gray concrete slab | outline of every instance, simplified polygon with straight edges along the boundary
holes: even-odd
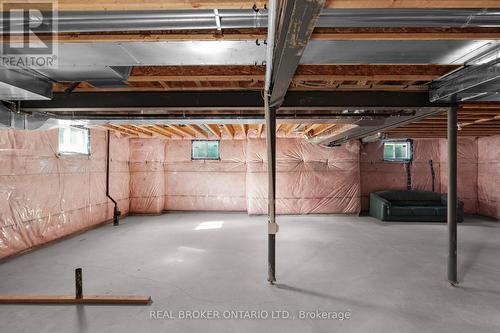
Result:
[[[267,284],[267,230],[265,217],[217,213],[181,213],[150,217],[137,216],[124,219],[119,227],[108,225],[15,258],[0,265],[0,294],[72,294],[74,290],[74,268],[82,266],[85,294],[124,294],[151,295],[155,303],[147,306],[4,305],[0,305],[0,332],[260,332],[491,332],[500,332],[500,223],[473,218],[459,226],[459,249],[460,287],[452,288],[446,281],[447,232],[445,224],[421,224],[381,223],[369,217],[333,216],[296,216],[278,217],[281,228],[277,238],[277,286]],[[284,310],[296,316],[296,320],[210,320],[150,319],[150,311],[169,311],[178,316],[180,310],[217,310],[222,317],[227,310]],[[351,320],[298,320],[299,311],[315,310],[350,311]]]

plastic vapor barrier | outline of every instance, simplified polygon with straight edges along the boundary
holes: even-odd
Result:
[[[58,153],[58,130],[38,131],[3,130],[0,134],[0,259],[113,219],[113,204],[106,196],[106,131],[91,130],[91,155],[62,155]],[[257,214],[267,214],[267,158],[266,141],[254,130],[248,133],[249,139],[223,137],[220,141],[220,160],[191,160],[191,140],[167,140],[163,138],[124,138],[111,134],[110,151],[110,194],[118,203],[122,213],[159,214],[166,210],[205,211],[239,211]],[[408,178],[405,163],[383,162],[383,142],[361,144],[357,141],[349,142],[339,147],[325,148],[300,138],[283,138],[278,131],[277,146],[277,168],[276,209],[278,214],[338,213],[355,214],[368,207],[368,196],[371,191],[406,189]],[[479,138],[458,138],[458,196],[465,204],[465,211],[500,218],[500,136]],[[412,189],[432,191],[433,182],[435,192],[446,193],[447,183],[447,139],[414,139],[413,158],[410,167]]]
[[[388,162],[383,160],[383,142],[364,143],[361,148],[360,161],[362,204],[362,209],[366,211],[369,207],[369,193],[384,190],[407,190],[407,167],[404,163],[396,162]],[[443,169],[441,162],[440,139],[413,139],[413,158],[410,167],[412,189],[431,191],[433,179],[430,163],[431,160],[435,174],[434,180],[435,192],[441,192],[441,180],[440,176]]]
[[[104,131],[91,131],[91,155],[58,155],[58,130],[36,131],[2,130],[0,136],[0,258],[11,255],[112,219],[113,213],[113,205],[105,196],[106,172],[106,136]],[[118,139],[112,135],[112,161],[110,165],[111,188],[110,192],[118,202],[122,213],[128,213],[129,201],[128,139]]]
[[[129,142],[130,146],[129,168],[130,168],[130,213],[153,214],[159,214],[163,211],[165,195],[165,178],[163,166],[165,153],[165,144],[166,140],[157,138],[131,138]]]
[[[220,140],[220,160],[191,160],[191,141],[171,141],[167,142],[165,169],[166,179],[166,189],[165,210],[203,210],[246,211],[246,163],[245,159],[246,149],[246,140]]]
[[[341,147],[329,148],[324,148],[307,142],[302,139],[293,139],[277,138],[277,169],[276,210],[277,214],[341,213],[359,213],[360,209],[359,162],[359,142],[349,142]],[[265,140],[259,139],[249,139],[247,146],[247,208],[249,214],[267,214],[267,153]]]
[[[500,219],[500,135],[481,138],[478,139],[478,177],[477,181],[478,187],[478,213],[484,215]]]
[[[457,191],[459,199],[464,202],[464,212],[472,214],[477,213],[478,199],[477,183],[478,175],[478,142],[476,138],[459,137],[457,143]],[[447,193],[447,139],[440,139],[441,173],[440,171],[441,185],[441,193]]]

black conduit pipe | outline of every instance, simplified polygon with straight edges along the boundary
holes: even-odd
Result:
[[[106,196],[114,203],[113,220],[113,225],[117,226],[118,224],[119,226],[119,218],[121,214],[120,210],[119,210],[117,202],[110,196],[109,191],[109,180],[110,158],[110,130],[108,130],[107,133],[107,152],[106,173]]]
[[[433,161],[431,160],[429,160],[430,170],[431,170],[432,182],[432,192],[435,192],[435,173],[433,165]]]

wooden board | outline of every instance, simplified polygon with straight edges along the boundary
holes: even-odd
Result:
[[[0,304],[122,304],[145,305],[151,304],[151,296],[124,296],[102,295],[85,295],[80,299],[76,299],[75,296],[61,295],[55,295],[51,296],[45,295],[34,296],[30,295],[2,295],[0,298]]]
[[[354,40],[356,41],[389,40],[500,40],[500,29],[496,27],[368,27],[354,28],[340,27],[334,28],[333,27],[315,28],[311,36],[311,40],[330,41]],[[239,41],[247,41],[265,40],[267,36],[267,30],[262,28],[243,28],[239,29],[224,29],[221,34],[218,30],[178,30],[97,32],[59,33],[56,40],[61,43],[139,42],[182,41],[211,41],[216,40]],[[26,37],[21,34],[13,34],[1,36],[0,42],[20,42]],[[50,34],[38,34],[37,37],[43,42],[52,42],[54,37]]]
[[[258,8],[263,8],[267,5],[267,1],[229,0],[151,0],[144,1],[134,0],[89,0],[85,1],[77,0],[58,0],[58,9],[61,11],[114,11],[137,10],[166,10],[189,9],[251,9],[254,5]],[[421,9],[430,8],[500,8],[500,1],[496,0],[327,0],[325,3],[325,8],[417,8]]]

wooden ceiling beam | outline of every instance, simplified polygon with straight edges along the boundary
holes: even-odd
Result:
[[[247,137],[247,125],[245,124],[239,124],[239,126],[242,132],[244,137]]]
[[[154,0],[143,1],[127,0],[89,0],[85,1],[75,0],[58,0],[58,10],[63,11],[130,11],[135,10],[139,11],[148,10],[173,10],[196,9],[251,9],[254,5],[258,8],[263,8],[267,5],[267,1],[255,0],[250,1],[246,0]],[[500,8],[500,3],[495,0],[435,0],[431,1],[427,0],[326,0],[324,7],[337,9],[348,8],[378,8],[382,9],[399,8],[433,9],[446,8]]]
[[[220,130],[217,125],[209,124],[206,125],[206,126],[216,138],[221,138],[221,134]]]
[[[310,135],[313,137],[315,137],[327,131],[336,126],[336,124],[324,124],[322,127],[316,130],[313,130],[313,133]]]
[[[377,40],[377,41],[384,40],[388,41],[393,40],[496,40],[500,39],[500,29],[496,27],[367,27],[363,28],[315,28],[310,40],[320,40],[327,41],[334,40],[338,41],[347,40],[356,40],[360,41]]]
[[[142,92],[187,91],[212,91],[216,90],[233,91],[240,91],[244,90],[249,91],[258,91],[262,90],[263,85],[252,87],[252,85],[241,85],[241,82],[237,82],[238,85],[234,86],[227,86],[224,81],[224,85],[212,85],[204,87],[200,87],[184,86],[164,88],[162,87],[138,87],[116,88],[79,88],[74,91],[77,92]],[[428,91],[428,87],[424,85],[416,86],[394,85],[374,86],[376,85],[368,86],[349,85],[333,86],[325,85],[317,85],[311,86],[303,85],[297,86],[292,84],[289,89],[291,91],[393,91],[416,92]],[[53,90],[56,92],[60,92],[60,90]]]
[[[115,124],[111,125],[118,129],[131,132],[136,134],[139,136],[153,136],[149,133],[146,133],[142,131],[136,129],[130,126],[124,125],[118,125]]]
[[[130,124],[131,125],[127,125],[127,128],[129,128],[136,131],[141,133],[145,135],[152,136],[158,135],[157,133],[141,126],[134,125]]]
[[[128,79],[129,82],[149,82],[153,81],[160,82],[174,82],[197,81],[221,81],[225,82],[236,81],[245,81],[264,80],[264,75],[203,75],[183,76],[179,75],[165,76],[139,76],[130,76]]]
[[[297,128],[301,125],[299,124],[292,124],[286,131],[285,135],[288,136]]]
[[[139,134],[126,128],[123,128],[119,126],[110,124],[102,125],[102,126],[108,129],[113,130],[122,134],[124,134],[130,136],[135,136],[139,137]]]
[[[461,111],[464,110],[485,110],[483,111],[493,110],[497,112],[500,111],[500,103],[496,102],[485,102],[483,103],[474,103],[460,104],[459,108]]]
[[[149,0],[145,1],[129,0],[89,0],[85,1],[75,0],[58,0],[58,11],[120,11],[169,10],[204,9],[251,9],[254,5],[258,8],[264,8],[268,1],[228,0]]]
[[[346,81],[350,80],[389,81],[403,81],[416,80],[423,81],[436,78],[444,75],[461,67],[460,65],[404,64],[379,64],[347,65],[300,65],[297,69],[295,78],[299,80],[324,80],[335,79]],[[219,81],[239,81],[251,79],[263,79],[265,72],[265,66],[239,65],[221,65],[219,66],[135,66],[129,78],[129,82],[156,81]]]
[[[182,137],[194,138],[193,137],[195,136],[193,134],[186,130],[182,127],[181,126],[168,124],[168,125],[165,126],[170,130],[176,133]]]
[[[307,134],[312,131],[321,126],[321,124],[312,124],[305,128],[303,134]]]
[[[186,127],[187,127],[197,134],[205,138],[208,138],[208,134],[201,128],[196,125],[191,125],[187,124]]]
[[[364,8],[368,9],[377,8],[385,9],[402,8],[429,9],[452,8],[500,8],[500,3],[495,0],[327,0],[325,3],[325,8],[335,8],[339,9],[344,8]]]
[[[425,74],[415,74],[417,75],[398,73],[400,74],[376,74],[368,76],[358,75],[335,75],[321,74],[303,75],[299,74],[294,77],[292,82],[305,81],[365,81],[364,85],[368,81],[408,81],[414,83],[420,81],[430,81],[440,77],[443,75]],[[196,81],[200,82],[207,81],[213,82],[256,81],[264,81],[264,75],[233,75],[209,76],[205,75],[203,76],[130,76],[128,79],[129,82],[157,82],[167,89],[170,88],[165,82],[183,82]],[[401,84],[404,85],[416,85],[414,84]]]
[[[382,40],[462,40],[500,40],[500,29],[495,27],[379,27],[349,28],[345,27],[329,28],[315,28],[311,36],[311,40],[324,41],[332,41],[355,40],[359,41]],[[267,30],[260,28],[252,29],[225,29],[222,34],[216,30],[182,30],[148,31],[93,32],[67,33],[59,33],[57,37],[58,43],[65,43],[140,42],[181,41],[218,41],[222,40],[233,41],[245,41],[266,40]],[[37,37],[44,42],[52,42],[52,34],[38,34]],[[18,34],[9,36],[12,42],[21,41],[25,36]],[[7,36],[2,36],[2,41],[7,42]]]
[[[228,124],[223,124],[222,127],[227,132],[230,137],[230,138],[234,138],[234,130],[232,126]]]
[[[444,131],[447,129],[444,127],[439,128],[433,127],[435,128],[429,127],[417,127],[409,128],[405,126],[405,127],[396,128],[389,130],[392,131],[430,131],[428,132],[437,131]],[[491,131],[497,131],[500,129],[500,125],[499,127],[485,128],[480,128],[473,126],[468,126],[470,127],[465,127],[458,131],[465,131],[463,132],[480,130]]]
[[[113,132],[119,135],[131,136],[137,136],[136,134],[127,132],[120,129],[115,128],[108,124],[104,124],[106,125],[97,125],[93,127],[96,128],[100,128],[107,131],[108,130]]]
[[[153,127],[158,130],[164,132],[168,133],[168,135],[180,138],[182,138],[185,136],[173,130],[167,125],[154,125]]]
[[[257,133],[257,137],[260,138],[262,134],[263,128],[263,124],[258,124]]]
[[[144,125],[140,127],[147,130],[148,130],[157,134],[163,137],[171,138],[172,136],[172,134],[162,129],[158,126],[157,125],[147,126]]]

